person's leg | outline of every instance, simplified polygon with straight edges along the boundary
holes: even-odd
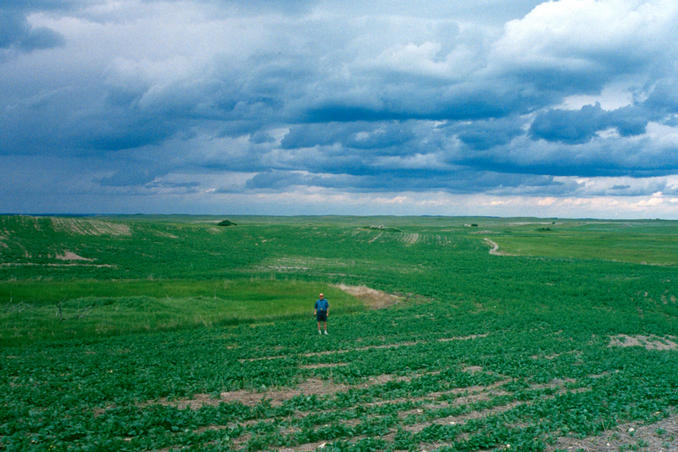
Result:
[[[321,329],[321,322],[319,319],[317,323],[318,329],[318,333],[321,334],[322,334]]]
[[[324,328],[324,333],[327,334],[327,321],[325,321],[323,322]]]

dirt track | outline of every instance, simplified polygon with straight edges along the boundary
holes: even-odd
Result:
[[[488,238],[484,238],[484,241],[491,246],[491,249],[489,250],[489,254],[494,255],[503,255],[503,254],[499,252],[499,245],[495,242]]]

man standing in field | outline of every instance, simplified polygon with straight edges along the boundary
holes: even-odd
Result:
[[[318,334],[323,334],[321,330],[321,322],[324,326],[324,334],[327,336],[327,318],[329,314],[329,302],[324,298],[324,294],[320,292],[319,299],[315,301],[314,314],[316,316],[318,328]]]

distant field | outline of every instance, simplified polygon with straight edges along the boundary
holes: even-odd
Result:
[[[678,235],[675,223],[666,221],[626,222],[570,222],[551,224],[531,224],[518,227],[500,228],[492,231],[495,241],[500,244],[501,249],[504,253],[526,256],[541,256],[588,259],[598,259],[654,265],[678,265]]]
[[[63,218],[0,216],[0,450],[320,450],[324,451],[407,450],[650,450],[674,450],[678,440],[678,222],[424,217],[229,217],[237,226],[217,227],[222,217],[136,216]],[[328,336],[319,336],[310,312],[319,291],[326,293],[332,305]]]

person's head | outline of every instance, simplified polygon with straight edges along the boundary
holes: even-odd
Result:
[[[320,299],[323,299],[324,298],[324,294],[322,293],[320,293],[319,296]]]

